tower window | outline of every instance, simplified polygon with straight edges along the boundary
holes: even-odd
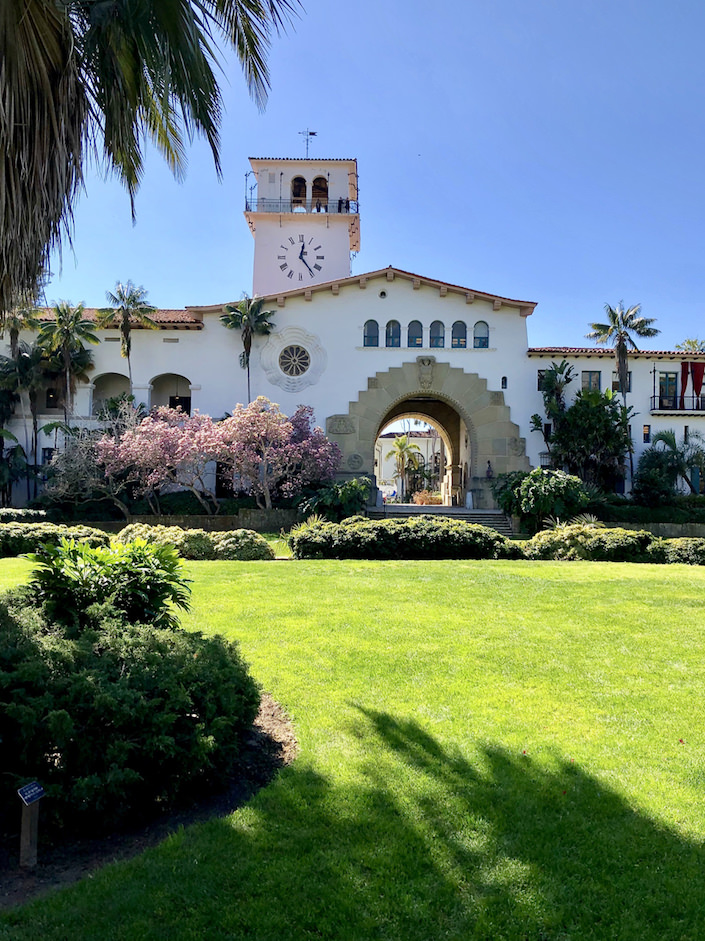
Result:
[[[379,347],[379,327],[377,321],[373,320],[369,320],[364,324],[363,339],[363,343],[364,347]]]
[[[501,380],[501,389],[506,391],[507,387],[507,377],[502,375]]]
[[[387,322],[386,331],[386,347],[400,347],[401,329],[399,322],[395,320]]]
[[[430,327],[430,348],[440,348],[444,347],[445,335],[445,328],[443,323],[439,321],[434,321]]]
[[[420,321],[415,320],[410,323],[408,327],[408,342],[407,344],[409,348],[420,347],[423,345],[423,329]]]
[[[324,177],[317,177],[313,180],[312,187],[312,208],[319,212],[321,211],[326,212],[328,208],[328,180]]]
[[[475,349],[487,349],[489,346],[489,328],[487,323],[483,321],[479,321],[474,325],[473,336],[473,345]]]
[[[582,391],[601,391],[601,371],[583,370],[581,376]]]
[[[303,177],[297,176],[292,179],[291,186],[291,190],[292,206],[305,206],[306,200],[306,192],[307,188],[306,181]]]
[[[465,323],[461,321],[458,321],[453,324],[452,331],[452,348],[466,348],[467,342],[467,328]]]

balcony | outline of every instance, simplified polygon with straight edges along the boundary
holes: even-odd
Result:
[[[705,392],[699,396],[687,395],[683,398],[682,405],[680,396],[666,395],[660,395],[652,396],[650,402],[650,412],[686,412],[690,413],[697,412],[701,412],[705,414]]]
[[[245,212],[270,213],[274,214],[325,213],[336,215],[354,215],[359,213],[359,204],[357,200],[350,200],[342,197],[325,199],[281,198],[255,198],[246,199]]]

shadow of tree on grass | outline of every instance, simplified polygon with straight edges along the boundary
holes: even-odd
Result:
[[[358,717],[347,731],[360,742],[364,755],[361,765],[333,783],[300,760],[238,814],[184,830],[130,864],[108,870],[70,890],[0,920],[0,937],[107,939],[323,939],[431,941],[438,939],[617,939],[627,941],[705,938],[705,887],[702,844],[687,839],[628,805],[622,797],[572,763],[557,759],[552,769],[498,747],[486,747],[477,762],[447,749],[416,722],[358,707]]]

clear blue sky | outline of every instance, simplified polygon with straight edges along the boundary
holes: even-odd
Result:
[[[390,265],[480,290],[539,303],[528,327],[531,345],[584,345],[589,321],[602,319],[604,302],[639,304],[663,332],[647,346],[668,349],[687,336],[704,336],[705,92],[705,4],[700,0],[453,0],[434,5],[414,0],[359,0],[347,3],[305,0],[305,9],[294,30],[274,43],[271,55],[272,91],[266,112],[258,114],[235,63],[224,64],[226,115],[222,135],[223,181],[217,180],[207,145],[197,140],[190,149],[187,181],[176,184],[158,155],[150,153],[133,228],[128,198],[117,182],[90,173],[75,216],[74,254],[68,249],[47,290],[47,297],[102,306],[106,290],[129,278],[148,289],[150,301],[161,308],[234,301],[251,288],[253,243],[242,214],[249,156],[304,156],[302,129],[317,130],[310,156],[358,158],[362,248],[353,263],[353,274]]]

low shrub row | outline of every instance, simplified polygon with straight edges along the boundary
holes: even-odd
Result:
[[[0,524],[12,522],[42,522],[48,519],[46,511],[38,509],[19,509],[18,508],[0,508]]]
[[[492,529],[456,520],[421,515],[405,519],[370,520],[362,517],[353,517],[338,524],[317,521],[300,524],[291,531],[288,541],[295,558],[382,559],[426,559],[435,558],[492,559],[521,557],[521,550],[518,544]]]
[[[316,519],[293,528],[288,540],[295,558],[433,559],[447,558],[474,559],[586,560],[593,561],[705,564],[705,538],[662,539],[644,531],[598,528],[589,524],[568,525],[537,533],[533,538],[523,543],[515,542],[488,528],[465,522],[427,516],[420,516],[404,520],[396,519],[374,521],[356,516],[337,525]]]
[[[0,557],[10,557],[37,551],[41,545],[58,545],[62,539],[71,539],[95,547],[109,545],[110,539],[108,535],[100,530],[84,526],[71,526],[42,522],[8,522],[0,526]]]
[[[120,543],[128,543],[138,538],[157,545],[169,546],[177,550],[183,558],[193,560],[232,560],[243,561],[270,560],[275,557],[274,551],[265,538],[258,533],[250,530],[240,529],[231,531],[209,532],[199,529],[183,529],[179,527],[155,526],[139,523],[127,525],[114,539]]]

